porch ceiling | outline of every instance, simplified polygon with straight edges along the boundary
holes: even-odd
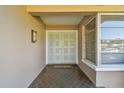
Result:
[[[41,16],[41,18],[46,25],[78,25],[83,18],[83,16],[79,15],[81,16],[77,15],[49,15],[45,16]]]
[[[83,17],[91,15],[95,15],[98,12],[124,12],[124,5],[30,5],[28,6],[27,7],[27,11],[33,15],[34,16],[40,16],[42,20],[43,20],[46,25],[76,25],[80,22]]]

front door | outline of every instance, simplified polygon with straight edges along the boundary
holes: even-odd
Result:
[[[55,31],[51,30],[53,31],[47,31],[47,43],[46,45],[47,49],[46,53],[47,51],[47,63],[50,64],[75,64],[77,59],[77,31]]]

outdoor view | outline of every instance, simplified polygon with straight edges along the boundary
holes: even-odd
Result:
[[[110,15],[104,15],[103,17],[102,15],[101,30],[101,57],[102,63],[123,63],[124,61],[124,17],[122,14],[121,16],[117,15],[114,16]]]

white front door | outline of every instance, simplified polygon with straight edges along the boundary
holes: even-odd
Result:
[[[47,31],[47,37],[46,41],[47,45],[46,43],[47,51],[46,50],[47,54],[46,52],[47,56],[47,63],[50,64],[67,64],[71,63],[69,64],[73,63],[75,64],[77,60],[77,31],[61,31],[63,30],[59,31],[55,31],[51,30],[53,31]]]

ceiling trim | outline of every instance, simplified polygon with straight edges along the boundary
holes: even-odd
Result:
[[[43,13],[48,12],[51,13],[49,12],[53,13],[58,12],[56,13],[67,12],[65,13],[70,12],[124,12],[124,5],[28,5],[27,7],[27,11],[31,13],[37,13],[35,12],[40,13],[38,12]]]
[[[59,15],[57,16],[61,15],[66,16],[64,15],[71,16],[69,15],[81,16],[92,15],[96,15],[96,11],[95,13],[93,12],[82,12],[84,13],[78,12],[30,12],[30,14],[32,14],[34,16],[45,16],[50,15],[54,16],[55,15]]]

